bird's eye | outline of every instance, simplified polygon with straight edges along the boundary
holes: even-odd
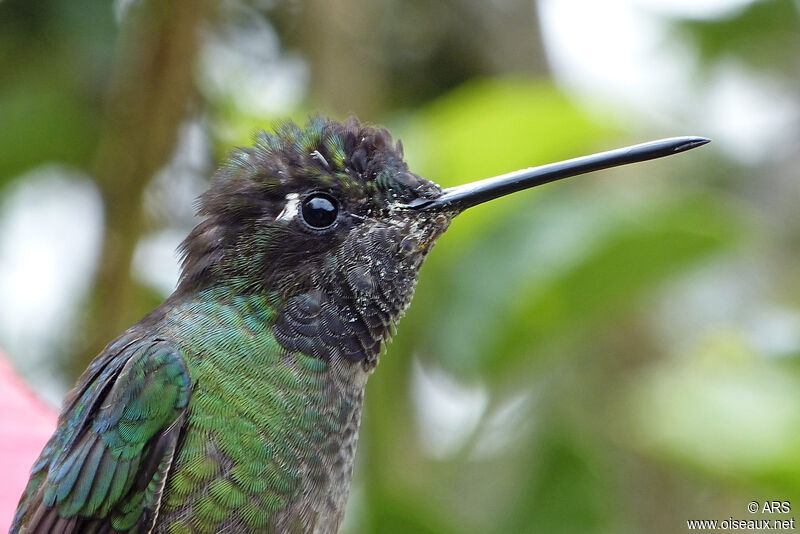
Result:
[[[304,222],[313,228],[318,229],[324,229],[330,227],[336,222],[339,209],[337,200],[327,194],[321,193],[314,193],[306,198],[303,202],[301,211]]]

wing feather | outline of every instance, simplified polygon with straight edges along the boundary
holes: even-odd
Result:
[[[190,377],[183,358],[171,343],[161,339],[137,339],[122,338],[109,346],[90,366],[66,402],[56,431],[34,466],[30,482],[20,502],[10,533],[132,531],[148,532],[155,521],[166,477],[176,449],[190,395]]]

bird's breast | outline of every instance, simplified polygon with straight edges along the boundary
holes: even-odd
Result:
[[[342,368],[300,352],[289,352],[275,340],[272,329],[274,314],[265,301],[247,300],[199,304],[172,317],[172,327],[181,332],[182,346],[192,376],[192,391],[183,438],[168,478],[158,522],[164,532],[224,531],[247,532],[279,531],[336,532],[347,497],[360,420],[363,385],[353,388],[353,380],[342,381]]]

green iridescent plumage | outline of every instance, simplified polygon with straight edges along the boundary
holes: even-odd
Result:
[[[394,324],[410,300],[419,266],[432,241],[445,229],[439,224],[420,224],[392,214],[392,203],[439,194],[439,187],[408,172],[400,150],[384,130],[361,126],[355,119],[343,124],[313,118],[304,128],[285,123],[272,134],[259,134],[255,147],[235,151],[201,201],[199,213],[204,219],[185,240],[183,270],[179,287],[168,300],[106,348],[85,373],[67,401],[56,432],[40,456],[19,507],[11,532],[336,532],[347,497],[358,430],[364,385]],[[321,229],[308,224],[298,200],[316,195],[338,205],[336,223]]]
[[[33,476],[20,509],[20,515],[26,513],[31,504],[36,504],[43,524],[57,532],[60,518],[80,516],[107,517],[116,530],[125,530],[141,519],[160,497],[168,464],[174,454],[178,436],[176,423],[182,420],[188,403],[190,380],[183,359],[172,345],[158,339],[134,340],[123,338],[108,348],[109,356],[95,361],[74,393],[60,421],[60,426],[34,467]]]
[[[269,518],[296,497],[303,474],[299,469],[303,457],[328,429],[323,417],[329,403],[324,393],[326,364],[299,353],[286,354],[269,331],[273,315],[265,298],[260,296],[227,298],[222,290],[203,293],[200,302],[177,308],[166,317],[167,324],[188,339],[183,346],[187,359],[190,372],[197,386],[192,396],[192,408],[187,421],[187,437],[175,459],[174,474],[170,479],[162,509],[166,517],[192,503],[191,517],[178,517],[169,523],[169,528],[177,532],[217,532],[237,509],[245,527],[255,530],[265,527]]]

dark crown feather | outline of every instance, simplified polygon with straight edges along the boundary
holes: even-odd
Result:
[[[205,218],[182,243],[182,287],[194,286],[213,275],[214,269],[222,263],[225,255],[259,218],[276,217],[284,206],[287,193],[316,190],[330,190],[349,199],[351,211],[367,214],[386,208],[391,202],[407,202],[419,197],[438,194],[440,190],[435,184],[410,172],[403,158],[402,142],[395,143],[387,129],[363,124],[353,117],[342,123],[313,116],[303,128],[292,122],[283,122],[276,125],[273,134],[262,131],[255,136],[255,146],[236,148],[216,174],[211,188],[199,198],[197,214]]]

